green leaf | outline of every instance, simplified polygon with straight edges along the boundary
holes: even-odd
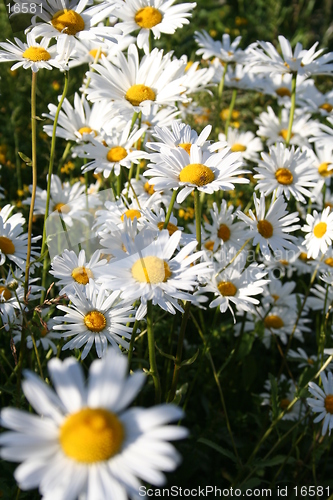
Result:
[[[185,366],[190,365],[195,362],[196,358],[197,359],[199,352],[199,348],[194,355],[190,358],[181,362],[180,366],[182,367]]]
[[[18,152],[18,154],[23,161],[28,164],[30,163],[31,165],[32,161],[31,158],[30,158],[23,153],[22,152]]]
[[[158,351],[162,356],[167,358],[168,359],[173,360],[175,363],[176,359],[173,355],[168,354],[164,352],[158,347],[156,343],[155,342],[155,346]]]
[[[272,467],[280,464],[286,461],[286,463],[291,463],[295,462],[295,458],[291,457],[288,457],[284,455],[278,455],[273,458],[256,462],[255,466],[259,468],[268,467]]]
[[[269,372],[269,377],[271,388],[271,400],[272,406],[273,420],[276,419],[279,413],[279,405],[278,390],[277,381],[275,377],[271,374]]]
[[[237,462],[237,460],[234,454],[228,450],[205,438],[200,438],[199,437],[198,442],[205,444],[218,452],[222,455],[223,455],[229,458],[234,462]]]
[[[183,396],[185,396],[186,393],[188,388],[188,383],[184,383],[178,390],[176,390],[175,396],[172,402],[174,404],[178,406],[179,405],[181,401]]]

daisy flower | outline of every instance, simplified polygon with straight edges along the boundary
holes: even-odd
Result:
[[[226,200],[222,199],[220,210],[215,202],[213,204],[213,209],[209,211],[212,219],[212,225],[205,221],[203,224],[204,230],[207,234],[206,238],[207,240],[204,245],[207,249],[212,248],[214,252],[220,247],[222,247],[227,251],[232,248],[238,249],[245,243],[246,239],[244,236],[244,231],[245,225],[241,222],[235,222],[236,215],[234,212],[234,208],[232,205],[228,207]]]
[[[76,40],[76,44],[75,48],[71,53],[71,59],[68,64],[69,69],[84,64],[91,64],[102,57],[102,55],[111,60],[120,51],[125,51],[131,43],[135,43],[135,37],[128,35],[127,36],[121,35],[113,35],[117,43],[111,43],[106,39],[103,43],[101,40],[97,41],[87,39]]]
[[[76,39],[104,40],[104,39],[117,43],[113,35],[121,35],[121,31],[117,28],[109,26],[100,25],[99,23],[108,17],[115,9],[115,4],[102,3],[88,7],[89,0],[83,0],[79,2],[76,0],[38,0],[38,4],[40,8],[40,12],[31,18],[32,26],[28,29],[31,29],[34,36],[38,37],[42,36],[48,39],[57,38],[57,49],[61,54],[65,51],[68,55],[76,47]],[[38,17],[44,22],[37,22]]]
[[[149,156],[143,151],[135,149],[134,145],[143,135],[146,129],[145,125],[139,129],[135,125],[132,130],[132,125],[129,120],[126,125],[116,119],[110,127],[109,133],[101,133],[102,143],[92,138],[89,143],[74,148],[74,152],[81,158],[86,158],[91,161],[82,166],[83,173],[94,170],[95,175],[103,171],[104,178],[108,178],[113,170],[117,177],[120,173],[121,166],[130,169],[132,163],[138,164],[141,159]]]
[[[224,133],[220,133],[217,138],[221,141],[227,141],[227,145],[230,147],[232,152],[239,152],[244,160],[257,161],[258,157],[258,152],[263,151],[263,145],[260,139],[253,134],[253,133],[249,131],[245,132],[241,132],[234,128],[230,127],[228,130],[228,135],[227,140]]]
[[[32,72],[37,72],[43,68],[51,70],[55,67],[62,68],[63,64],[54,46],[49,47],[49,40],[44,38],[39,42],[36,41],[34,34],[28,33],[26,38],[27,42],[23,42],[14,36],[15,44],[9,40],[5,42],[0,43],[0,47],[4,50],[0,50],[0,62],[13,61],[18,61],[10,68],[13,71],[20,67],[27,69],[31,68]]]
[[[85,346],[82,352],[81,359],[85,359],[94,343],[98,357],[105,355],[108,345],[108,341],[114,348],[121,346],[128,349],[130,344],[122,338],[131,339],[132,328],[125,324],[129,322],[134,322],[134,318],[129,316],[133,311],[132,305],[127,301],[119,300],[120,291],[115,291],[110,294],[103,288],[99,289],[91,279],[83,291],[77,284],[74,285],[75,293],[68,293],[68,298],[71,302],[69,306],[58,305],[57,308],[66,313],[64,316],[58,316],[54,318],[55,324],[54,329],[58,331],[62,331],[62,337],[66,338],[75,336],[63,346],[63,350],[69,349],[80,348],[85,344]]]
[[[192,292],[197,284],[197,276],[209,272],[208,263],[204,262],[192,265],[204,252],[198,252],[192,253],[197,245],[197,241],[190,242],[175,254],[181,237],[181,231],[176,231],[170,236],[169,231],[163,230],[154,241],[145,246],[142,240],[144,233],[140,233],[140,247],[135,251],[135,241],[130,250],[128,244],[124,246],[132,252],[128,257],[112,262],[108,265],[107,275],[110,279],[107,285],[114,289],[122,291],[121,298],[127,301],[142,300],[136,315],[137,319],[142,319],[146,313],[148,300],[152,300],[153,305],[158,305],[164,310],[174,315],[177,310],[184,312],[177,299],[192,301]],[[152,238],[149,230],[148,241]]]
[[[313,211],[313,215],[307,213],[306,219],[307,225],[302,227],[302,231],[306,232],[305,241],[305,245],[307,249],[307,256],[310,257],[316,258],[321,251],[323,255],[331,244],[333,239],[333,212],[330,211],[330,207],[326,207],[320,214],[315,210]]]
[[[297,297],[295,293],[292,293],[296,286],[296,282],[292,281],[288,281],[284,283],[278,279],[272,279],[265,288],[263,294],[264,296],[262,300],[262,304],[270,304],[283,307],[284,306],[294,308],[296,311],[297,307]],[[297,294],[299,298],[302,295]]]
[[[327,314],[329,311],[332,312],[331,307],[333,300],[333,290],[332,286],[326,286],[324,287],[316,283],[311,289],[311,294],[307,300],[307,304],[312,310],[319,311],[323,311],[324,314]]]
[[[112,104],[103,100],[90,106],[84,97],[82,98],[75,92],[73,107],[66,98],[64,101],[58,119],[56,131],[56,136],[70,141],[74,141],[78,143],[89,140],[99,135],[102,129],[111,118],[114,118],[115,113],[112,109]],[[54,121],[55,115],[58,107],[49,103],[49,113],[43,113],[42,116]],[[45,133],[51,137],[53,132],[53,124],[51,125],[44,125],[43,129]]]
[[[298,42],[293,52],[289,42],[282,34],[278,38],[282,53],[282,57],[276,50],[272,43],[263,41],[257,42],[257,46],[252,46],[249,50],[251,57],[248,63],[251,67],[251,71],[257,72],[280,73],[295,73],[306,76],[318,74],[330,74],[333,69],[333,65],[328,63],[333,62],[333,53],[326,54],[319,57],[325,49],[315,50],[319,42],[317,42],[308,50],[303,49],[302,44]]]
[[[262,160],[258,162],[259,167],[253,167],[258,173],[253,177],[258,180],[256,188],[266,196],[270,194],[274,191],[274,196],[278,197],[284,194],[288,201],[291,195],[298,201],[305,203],[306,201],[305,196],[309,198],[313,195],[308,188],[314,188],[319,177],[317,171],[312,164],[311,160],[308,156],[306,151],[301,152],[300,148],[295,149],[293,146],[289,149],[282,143],[277,143],[277,146],[271,146],[268,153],[261,152]]]
[[[247,237],[253,237],[253,246],[259,244],[261,252],[265,256],[270,256],[270,247],[274,253],[287,249],[297,251],[296,243],[297,238],[287,233],[295,231],[301,227],[295,224],[299,219],[296,212],[289,214],[286,209],[287,205],[281,196],[271,203],[266,214],[264,194],[258,200],[255,193],[254,195],[255,215],[251,209],[248,216],[239,211],[237,215],[242,220],[249,226],[247,233]]]
[[[181,188],[176,199],[177,203],[182,203],[186,198],[194,189],[211,194],[216,191],[221,190],[234,190],[234,183],[248,183],[249,180],[239,176],[249,171],[241,169],[242,163],[239,153],[231,153],[228,147],[217,153],[203,152],[199,146],[192,144],[189,155],[183,148],[171,149],[168,154],[160,153],[151,154],[150,158],[154,163],[148,164],[148,170],[144,172],[144,176],[152,177],[148,182],[153,185],[156,191]]]
[[[166,214],[163,208],[160,207],[159,210],[157,207],[152,210],[148,208],[142,211],[143,221],[143,226],[145,230],[150,230],[157,235],[163,230]],[[177,220],[175,216],[171,215],[168,223],[165,229],[169,232],[170,236],[179,229],[182,233],[180,244],[182,245],[186,244],[195,239],[195,234],[189,234],[184,232],[184,227],[179,226]]]
[[[298,368],[303,369],[301,368],[317,366],[318,364],[318,357],[315,355],[308,356],[308,355],[305,351],[305,350],[299,347],[296,351],[289,349],[288,354],[288,358],[289,358],[293,361],[298,361]]]
[[[295,385],[292,380],[287,380],[286,376],[282,374],[280,378],[276,380],[278,392],[280,393],[276,395],[278,397],[278,401],[277,401],[280,412],[286,410],[290,404],[294,399],[297,393]],[[298,400],[292,407],[289,411],[286,412],[282,418],[282,420],[297,421],[305,414],[305,406],[301,400]],[[261,393],[259,397],[263,398],[262,405],[272,405],[272,387],[271,380],[267,380],[264,385],[264,389],[268,392]]]
[[[101,259],[100,250],[95,251],[89,261],[87,262],[85,251],[81,250],[78,255],[73,251],[65,249],[62,254],[54,258],[51,264],[52,269],[50,270],[50,274],[61,280],[56,283],[59,288],[61,288],[58,295],[64,295],[69,292],[74,294],[74,285],[81,286],[82,290],[86,284],[87,286],[90,280],[94,280],[98,277],[103,274],[104,267],[107,262],[105,259]]]
[[[132,113],[141,111],[145,113],[154,102],[159,105],[174,106],[175,101],[185,101],[188,97],[181,95],[187,90],[182,84],[181,78],[185,63],[180,60],[171,60],[171,52],[163,56],[163,50],[154,49],[150,54],[144,56],[140,63],[137,47],[133,44],[128,47],[128,60],[120,51],[113,65],[103,56],[101,63],[92,65],[94,71],[86,73],[90,83],[86,91],[88,100],[95,102],[103,99],[114,100],[114,104],[121,109]]]
[[[333,118],[328,116],[327,121],[328,121],[330,125],[329,126],[325,124],[319,124],[317,129],[313,131],[313,136],[315,136],[310,139],[310,142],[314,142],[320,147],[327,147],[327,148],[331,147],[332,142],[333,130],[332,126],[333,124]]]
[[[170,404],[162,404],[149,409],[139,407],[127,408],[140,391],[146,378],[142,372],[135,372],[129,376],[126,358],[110,349],[102,360],[95,360],[90,367],[88,383],[84,381],[83,369],[76,359],[68,358],[63,362],[54,357],[47,365],[55,391],[31,371],[25,371],[25,379],[22,384],[24,394],[38,415],[7,407],[1,411],[1,425],[11,430],[0,436],[1,457],[7,461],[22,462],[17,468],[14,475],[22,491],[39,487],[40,494],[45,498],[52,496],[60,500],[73,500],[77,498],[97,498],[101,500],[125,500],[129,497],[139,500],[140,479],[157,486],[163,485],[166,479],[162,471],[173,471],[181,461],[179,454],[167,441],[185,438],[188,433],[183,427],[166,425],[183,417],[182,409]]]
[[[172,34],[178,29],[189,23],[188,17],[192,16],[190,11],[196,7],[196,3],[182,3],[174,6],[175,0],[128,0],[119,6],[115,13],[122,21],[116,25],[122,30],[125,35],[134,31],[140,30],[137,36],[137,44],[139,48],[143,48],[145,53],[149,53],[149,40],[150,30],[153,34],[154,38],[159,40],[161,33]]]
[[[321,388],[313,382],[309,382],[308,390],[315,398],[307,398],[307,403],[312,409],[313,413],[320,413],[314,420],[314,424],[323,420],[322,433],[323,437],[329,430],[329,436],[333,427],[333,375],[329,371],[327,377],[324,372],[321,372],[320,376],[323,388]]]
[[[135,199],[135,194],[141,206],[152,206],[151,199],[154,195],[154,206],[156,207],[162,203],[166,206],[169,206],[172,194],[168,191],[165,192],[161,191],[157,193],[154,189],[154,186],[150,184],[143,175],[139,175],[139,179],[131,179],[132,190],[127,181],[121,195],[128,196],[133,202]]]
[[[202,33],[195,31],[195,40],[200,48],[196,52],[196,54],[201,55],[204,60],[208,59],[212,57],[217,57],[221,61],[226,63],[233,62],[242,62],[244,57],[244,51],[239,48],[238,47],[241,40],[241,36],[236,37],[234,41],[231,44],[230,35],[226,33],[222,35],[222,41],[216,41],[211,38],[206,31],[203,30]]]

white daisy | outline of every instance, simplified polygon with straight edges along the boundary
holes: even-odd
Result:
[[[86,91],[88,99],[93,102],[103,99],[114,100],[114,105],[122,109],[140,112],[146,112],[153,103],[161,105],[174,106],[175,102],[187,100],[182,94],[187,89],[182,84],[181,77],[186,64],[180,60],[171,60],[171,52],[163,56],[163,50],[154,49],[150,54],[144,56],[140,62],[137,48],[133,44],[128,47],[128,59],[120,52],[117,56],[115,63],[111,63],[103,56],[101,64],[92,65],[94,72],[88,72],[87,76],[91,81]]]
[[[62,254],[54,258],[51,264],[52,269],[48,272],[60,280],[55,284],[60,288],[59,295],[64,295],[69,292],[74,294],[74,285],[81,286],[82,290],[86,284],[87,286],[90,280],[96,280],[96,278],[103,274],[104,267],[107,262],[105,259],[101,259],[100,251],[95,251],[89,261],[87,262],[85,251],[82,249],[78,255],[73,251],[65,249]]]
[[[170,189],[175,189],[180,188],[176,201],[181,204],[194,189],[211,194],[215,191],[222,190],[234,190],[234,183],[248,183],[249,180],[239,176],[247,171],[240,168],[242,164],[239,153],[231,153],[228,147],[217,153],[210,154],[209,151],[203,152],[199,146],[192,144],[189,155],[182,147],[170,151],[169,154],[159,153],[151,154],[150,158],[154,163],[148,164],[148,170],[144,172],[144,176],[152,177],[148,182],[154,186],[155,191]]]
[[[333,290],[332,286],[326,286],[324,287],[316,283],[311,289],[311,294],[306,301],[309,308],[315,311],[321,311],[325,314],[332,311],[331,307],[333,302]]]
[[[236,37],[231,44],[230,35],[226,33],[222,35],[222,41],[216,41],[211,38],[206,31],[203,30],[201,34],[200,32],[195,32],[195,40],[198,45],[201,48],[196,51],[196,54],[201,55],[203,59],[208,59],[212,57],[216,57],[220,60],[227,63],[232,62],[236,62],[241,63],[244,58],[244,51],[238,48],[241,40],[241,36]]]
[[[172,194],[169,190],[165,192],[161,191],[157,193],[154,189],[154,186],[149,183],[143,175],[139,175],[139,179],[131,179],[131,183],[132,189],[126,181],[124,188],[121,195],[128,196],[133,202],[135,199],[135,194],[141,206],[151,206],[153,205],[150,200],[154,195],[154,206],[156,207],[162,203],[166,206],[169,206]]]
[[[140,30],[137,36],[137,44],[139,48],[143,48],[146,54],[149,53],[149,36],[151,31],[155,39],[159,39],[162,33],[173,34],[177,28],[180,28],[189,23],[188,17],[192,16],[190,10],[196,7],[196,3],[182,3],[174,6],[175,0],[128,0],[120,5],[114,13],[123,21],[116,25],[122,30],[125,35],[134,31]]]
[[[317,42],[308,50],[303,49],[302,44],[298,42],[293,52],[290,43],[284,36],[280,35],[278,38],[280,45],[282,56],[276,50],[272,43],[263,41],[257,42],[258,46],[252,46],[250,50],[251,57],[248,63],[251,67],[251,71],[257,72],[280,73],[297,73],[301,75],[308,76],[318,74],[330,74],[333,69],[333,64],[327,64],[333,62],[333,53],[328,53],[319,57],[325,49],[315,50],[319,42]]]
[[[17,61],[11,68],[12,71],[20,67],[27,69],[31,68],[32,72],[37,72],[43,68],[51,70],[55,67],[58,68],[62,68],[64,64],[61,61],[55,47],[49,47],[49,43],[50,41],[44,38],[39,42],[36,41],[35,37],[32,33],[28,33],[26,43],[15,37],[14,38],[16,45],[10,41],[0,43],[0,47],[4,50],[0,50],[0,62],[13,61]]]
[[[295,398],[297,393],[295,385],[292,380],[287,380],[286,376],[282,374],[280,378],[276,380],[278,387],[278,394],[274,397],[278,396],[278,403],[279,411],[283,411],[287,409],[290,404]],[[286,412],[282,418],[282,420],[298,421],[305,413],[305,406],[301,400],[299,399],[292,407],[289,411]],[[264,389],[269,392],[260,393],[260,395],[263,399],[262,405],[272,405],[272,393],[271,380],[267,380],[264,385]]]
[[[70,141],[74,141],[78,143],[89,140],[99,135],[102,129],[110,119],[115,117],[115,111],[112,110],[112,104],[103,100],[93,104],[91,108],[83,96],[82,100],[79,94],[75,93],[73,107],[66,98],[64,101],[58,119],[56,131],[56,136]],[[43,113],[43,116],[53,121],[58,107],[49,103],[49,113]],[[53,131],[53,124],[51,125],[44,125],[43,129],[51,138]],[[121,122],[120,116],[118,121]]]
[[[331,147],[332,150],[332,143],[333,127],[332,129],[333,122],[333,118],[328,116],[327,121],[328,121],[330,125],[323,124],[319,124],[317,128],[313,132],[313,136],[310,140],[310,142],[314,142],[320,147],[327,147],[327,148]]]
[[[224,133],[219,133],[218,138],[221,141],[226,141],[232,152],[239,152],[244,160],[257,161],[258,157],[258,152],[263,151],[263,145],[260,139],[254,135],[251,131],[241,132],[237,129],[231,127],[228,129],[228,133],[227,140]]]
[[[324,372],[321,372],[320,376],[323,388],[321,388],[313,382],[309,382],[308,390],[315,398],[307,398],[307,403],[312,409],[313,413],[320,413],[314,420],[314,424],[323,420],[322,435],[324,436],[328,430],[330,436],[333,425],[333,375],[329,371],[327,377]]]
[[[119,51],[125,51],[131,43],[135,43],[135,37],[128,35],[127,36],[121,35],[113,35],[117,43],[111,43],[106,39],[103,43],[101,40],[97,41],[86,39],[77,40],[75,48],[71,53],[71,59],[68,64],[69,69],[84,64],[91,64],[102,57],[102,55],[111,60]]]
[[[242,220],[249,226],[247,237],[253,237],[253,246],[259,244],[261,252],[265,256],[270,256],[270,248],[275,252],[283,251],[285,248],[294,251],[298,251],[294,242],[298,241],[296,237],[288,234],[300,228],[300,226],[295,224],[299,219],[297,212],[289,213],[286,209],[287,205],[281,196],[272,202],[266,214],[265,202],[265,198],[262,194],[258,200],[255,193],[254,195],[255,215],[251,209],[248,216],[239,211],[237,215]]]
[[[330,212],[330,207],[326,207],[320,214],[315,209],[312,215],[308,213],[306,219],[307,225],[302,227],[302,231],[306,232],[305,241],[305,245],[307,249],[307,256],[310,257],[316,258],[321,251],[323,255],[331,244],[333,239],[333,212]]]
[[[134,144],[145,134],[146,126],[139,128],[135,125],[131,131],[131,121],[127,122],[126,126],[116,119],[112,121],[112,127],[108,124],[110,128],[108,133],[101,133],[102,143],[92,138],[89,143],[75,147],[74,152],[81,158],[86,158],[91,161],[82,166],[83,173],[93,170],[95,174],[103,172],[104,178],[108,178],[113,170],[117,177],[120,173],[120,168],[123,167],[130,169],[132,163],[138,164],[141,159],[148,157],[147,153],[143,151],[135,149]]]
[[[141,304],[137,312],[137,320],[145,316],[147,307],[147,301],[152,299],[152,303],[173,314],[177,313],[175,309],[184,312],[177,299],[191,301],[193,297],[191,293],[197,284],[197,276],[209,272],[208,263],[192,264],[201,256],[203,252],[192,253],[198,243],[195,241],[189,243],[175,254],[181,237],[181,231],[176,231],[170,236],[169,231],[163,230],[154,241],[144,247],[141,239],[141,248],[135,249],[135,243],[131,249],[131,254],[127,257],[109,264],[107,274],[110,278],[109,287],[122,291],[121,298],[128,301],[141,300]],[[149,231],[148,242],[152,238]],[[144,233],[140,232],[141,238],[143,238]],[[129,251],[129,243],[126,247]]]
[[[65,52],[69,55],[76,46],[76,39],[81,39],[101,40],[102,42],[106,39],[112,42],[117,42],[113,35],[121,35],[121,31],[117,28],[110,26],[99,25],[104,20],[115,10],[115,4],[103,2],[93,6],[87,7],[89,0],[82,0],[78,3],[77,0],[38,0],[38,4],[40,8],[40,12],[31,18],[32,26],[32,33],[37,37],[41,36],[49,39],[53,38],[57,38],[57,49],[59,53]],[[44,22],[37,22],[38,17]]]
[[[308,188],[314,188],[319,178],[317,171],[314,167],[306,151],[302,152],[299,148],[295,149],[293,146],[289,149],[282,143],[277,143],[277,146],[271,146],[268,153],[261,152],[262,160],[258,161],[258,167],[253,167],[258,173],[253,177],[258,180],[256,188],[266,196],[270,194],[274,191],[274,196],[278,197],[284,194],[289,201],[291,195],[298,201],[306,203],[305,195],[308,199],[312,194]]]
[[[296,286],[296,282],[292,281],[288,281],[284,283],[278,279],[272,279],[265,288],[263,294],[264,296],[262,300],[262,304],[270,304],[283,307],[284,306],[293,308],[297,311],[297,295],[300,299],[303,295],[299,294],[292,293]]]
[[[38,415],[7,407],[1,411],[1,425],[13,431],[0,434],[1,458],[16,462],[22,462],[15,471],[14,475],[22,491],[39,487],[39,492],[45,499],[52,496],[60,500],[73,500],[77,498],[97,498],[101,500],[139,500],[140,478],[158,487],[165,483],[164,471],[173,471],[181,461],[178,453],[167,441],[187,437],[187,430],[182,427],[165,425],[183,417],[183,411],[176,406],[163,404],[147,409],[136,407],[126,409],[142,389],[146,376],[140,371],[128,376],[127,359],[110,349],[103,360],[95,360],[90,367],[88,383],[85,384],[82,368],[75,358],[68,358],[63,362],[56,358],[49,361],[48,368],[56,392],[30,371],[25,371],[25,379],[22,385],[25,396]]]
[[[85,344],[85,346],[82,352],[81,359],[85,359],[94,343],[98,357],[104,356],[108,346],[108,341],[114,347],[122,346],[128,350],[129,344],[125,339],[131,339],[132,328],[125,324],[135,320],[129,316],[133,311],[133,306],[127,301],[119,300],[120,291],[115,291],[110,294],[103,288],[99,289],[91,279],[83,291],[76,283],[74,286],[75,294],[68,292],[69,306],[57,305],[58,309],[67,313],[63,316],[58,316],[54,318],[56,324],[53,328],[58,331],[62,331],[62,337],[66,338],[75,336],[63,346],[63,350],[69,349],[80,348]]]

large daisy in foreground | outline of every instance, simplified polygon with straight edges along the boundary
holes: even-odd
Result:
[[[307,224],[301,229],[307,233],[305,237],[305,244],[308,250],[307,257],[317,258],[320,252],[324,254],[333,241],[333,212],[330,211],[330,207],[326,207],[321,214],[314,210],[313,215],[307,214],[306,220]]]
[[[90,367],[88,385],[85,384],[82,367],[73,357],[62,362],[56,358],[52,359],[47,366],[56,391],[53,390],[32,372],[26,370],[23,391],[30,404],[39,415],[33,414],[10,408],[2,409],[0,423],[12,431],[4,433],[0,436],[1,457],[9,461],[22,462],[15,471],[15,478],[23,491],[38,488],[43,498],[56,498],[60,500],[74,500],[78,498],[105,500],[127,500],[128,496],[135,500],[139,500],[140,478],[151,484],[159,486],[165,484],[165,475],[160,471],[173,471],[182,460],[175,449],[168,441],[187,437],[187,430],[183,427],[165,425],[183,417],[183,411],[176,406],[163,404],[147,409],[137,407],[126,409],[142,388],[146,377],[141,371],[128,376],[127,359],[113,350],[109,350],[104,360],[95,360]]]
[[[313,398],[307,398],[307,403],[312,407],[312,411],[319,414],[314,420],[314,424],[323,420],[322,435],[324,436],[328,430],[330,435],[333,427],[333,376],[331,372],[329,372],[327,378],[325,373],[323,371],[320,375],[323,387],[321,388],[316,384],[310,381],[308,389],[310,393],[315,397]]]

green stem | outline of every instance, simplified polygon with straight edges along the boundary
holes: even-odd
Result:
[[[195,189],[194,194],[194,206],[195,210],[196,228],[197,249],[199,252],[201,249],[201,208],[200,197],[200,193],[198,189]]]
[[[163,229],[166,229],[168,225],[172,212],[175,201],[178,193],[179,189],[175,190],[173,190],[172,196],[170,202],[166,216],[163,226]]]
[[[147,327],[148,345],[150,368],[149,373],[153,378],[155,390],[155,403],[159,404],[161,400],[161,389],[160,380],[158,372],[156,359],[155,346],[153,326],[153,321],[152,316],[153,308],[152,301],[147,301]]]
[[[65,73],[65,79],[63,93],[59,102],[55,115],[52,135],[50,155],[48,172],[47,193],[45,212],[42,243],[41,254],[42,256],[45,252],[46,248],[46,222],[49,214],[49,210],[51,187],[51,181],[53,170],[55,156],[56,136],[56,132],[59,114],[63,103],[67,93],[68,88],[69,74],[67,70]],[[42,286],[43,288],[41,294],[41,303],[43,303],[45,295],[45,289],[46,279],[48,267],[48,260],[49,259],[45,258],[43,263]]]
[[[29,286],[29,276],[31,252],[32,240],[32,235],[33,215],[35,203],[37,184],[37,137],[36,126],[37,122],[36,117],[36,100],[37,78],[37,72],[32,72],[31,99],[31,128],[32,150],[32,188],[30,208],[29,214],[28,229],[27,254],[26,262],[25,277],[24,289],[26,300]]]
[[[292,127],[294,119],[295,108],[296,102],[296,85],[297,73],[293,73],[292,77],[291,98],[291,104],[288,129],[287,133],[286,144],[287,148],[289,145],[292,134]]]
[[[226,141],[228,136],[228,131],[235,103],[237,94],[237,89],[233,89],[231,101],[229,106],[229,110],[228,115],[225,126],[225,131]]]
[[[129,347],[128,354],[128,368],[130,371],[130,368],[132,357],[135,339],[136,337],[136,332],[138,324],[138,320],[135,320],[132,331],[132,333]]]
[[[221,80],[220,80],[218,88],[218,96],[220,102],[221,98],[223,91],[224,87],[225,77],[227,70],[228,64],[226,61],[224,64],[224,68]]]
[[[185,307],[182,319],[181,327],[179,336],[178,340],[176,356],[175,362],[172,382],[170,391],[168,397],[168,402],[172,402],[175,396],[181,364],[182,352],[185,334],[188,319],[190,311],[191,302],[187,300]]]

